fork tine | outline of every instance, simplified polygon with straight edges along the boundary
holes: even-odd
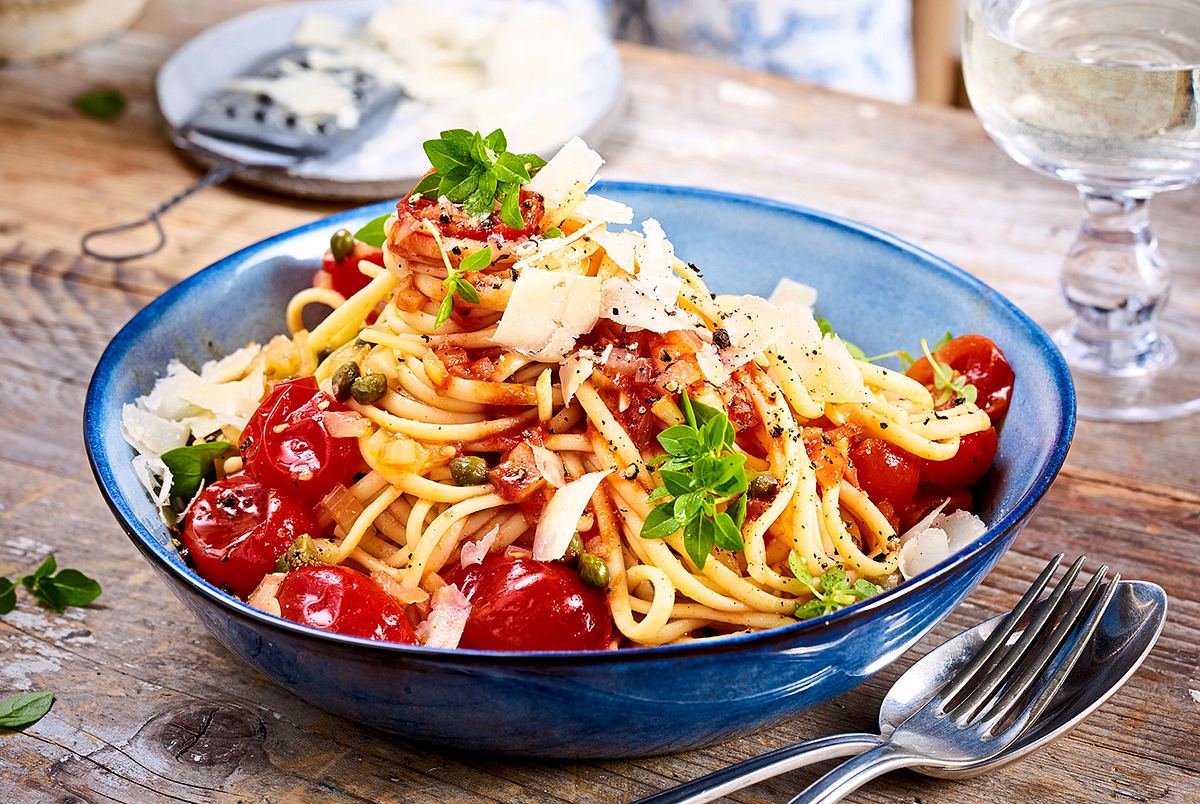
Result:
[[[1063,558],[1063,554],[1058,554],[1052,558],[1012,611],[1000,622],[970,661],[937,695],[943,703],[951,701],[969,685],[981,669],[1006,642],[1028,610],[1038,599]]]
[[[1079,556],[1067,571],[1041,609],[1025,629],[1022,635],[992,667],[988,669],[980,682],[963,701],[955,703],[946,709],[962,722],[970,721],[992,696],[1031,647],[1057,619],[1084,561],[1084,556]]]
[[[1119,574],[1100,592],[1100,584],[1108,569],[1105,565],[1096,574],[1038,654],[1025,668],[988,712],[987,717],[994,725],[1003,722],[1032,687],[1040,681],[1045,683],[1027,707],[1028,712],[1021,718],[1024,723],[1039,714],[1058,690],[1090,640],[1116,590],[1120,578]],[[1048,678],[1042,675],[1058,653],[1073,630],[1082,622],[1082,626],[1074,642]]]

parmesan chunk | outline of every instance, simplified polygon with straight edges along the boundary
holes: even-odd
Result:
[[[471,604],[455,584],[442,586],[434,595],[430,612],[426,620],[417,626],[416,634],[426,647],[445,648],[457,648],[471,610]]]
[[[782,277],[767,300],[781,308],[790,305],[796,305],[812,309],[817,299],[817,291],[812,287],[796,281],[787,277]]]
[[[577,338],[592,329],[599,316],[601,297],[601,281],[597,278],[527,267],[519,276],[515,284],[508,304],[493,337],[493,342],[539,360],[559,360],[573,349]]]
[[[613,232],[605,230],[592,231],[591,237],[605,252],[608,257],[622,270],[632,275],[636,273],[636,250],[643,241],[642,237],[639,233],[632,231]]]
[[[564,360],[559,369],[559,374],[564,406],[570,403],[580,386],[591,377],[594,369],[594,364],[591,351],[587,350],[588,357],[584,355],[584,349]]]
[[[768,349],[785,341],[787,336],[787,320],[785,315],[777,306],[758,296],[745,295],[738,297],[722,297],[717,300],[726,311],[722,322],[730,340],[730,347],[722,352],[722,358],[731,369],[735,369],[761,355]]]
[[[580,137],[574,137],[563,146],[561,150],[540,169],[526,187],[541,195],[544,201],[547,220],[556,225],[570,213],[571,207],[581,202],[587,189],[593,182],[597,172],[604,161],[599,154],[589,148]]]
[[[573,210],[571,217],[585,222],[590,221],[600,221],[626,225],[633,224],[633,209],[625,204],[597,195],[589,194]]]

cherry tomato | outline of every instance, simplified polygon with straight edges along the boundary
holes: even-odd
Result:
[[[965,376],[967,382],[975,386],[977,393],[976,404],[988,414],[994,424],[1001,421],[1008,408],[1014,381],[1014,372],[1002,351],[991,339],[980,335],[964,335],[952,339],[934,353],[937,360],[950,366],[955,373]],[[926,358],[922,357],[908,369],[907,374],[934,390],[934,371]]]
[[[456,584],[473,605],[459,647],[503,651],[604,649],[609,645],[612,623],[605,596],[601,591],[587,587],[573,569],[560,562],[546,562],[500,554],[490,554],[480,563],[455,570],[446,580]]]
[[[919,482],[921,473],[920,459],[890,443],[876,438],[865,438],[850,450],[850,460],[856,470],[859,486],[875,503],[888,502],[895,511],[902,511],[911,503]]]
[[[240,445],[247,472],[268,485],[288,491],[307,503],[315,504],[338,483],[347,484],[360,465],[361,458],[356,440],[352,438],[336,438],[331,435],[322,415],[323,411],[343,411],[345,407],[319,389],[314,378],[304,377],[279,384],[253,415],[244,431]]]
[[[204,490],[189,510],[182,533],[182,540],[199,575],[215,585],[226,588],[242,598],[248,596],[268,573],[272,572],[277,558],[302,534],[316,534],[316,528],[310,513],[299,501],[244,474],[239,474],[215,482]]]
[[[372,280],[358,268],[359,261],[365,260],[383,267],[383,253],[382,249],[356,241],[353,252],[341,260],[334,260],[331,250],[326,250],[322,262],[322,269],[331,276],[333,289],[343,296],[348,298],[368,284]]]
[[[295,622],[323,630],[380,641],[416,644],[417,640],[400,604],[368,576],[344,566],[308,566],[289,571],[280,585],[277,595],[282,617]]]
[[[988,429],[961,437],[958,451],[953,458],[945,461],[936,461],[924,460],[921,469],[921,483],[937,490],[950,490],[962,488],[972,485],[982,478],[990,468],[997,450],[998,440],[995,428]]]

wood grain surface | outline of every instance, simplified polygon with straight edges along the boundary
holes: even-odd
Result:
[[[1071,735],[1026,760],[975,780],[951,782],[898,772],[868,785],[852,800],[873,802],[1200,801],[1200,692],[1200,508],[1200,417],[1142,426],[1081,423],[1068,463],[1028,530],[975,594],[914,651],[863,686],[787,724],[698,752],[623,762],[543,763],[449,753],[392,738],[313,709],[243,667],[176,603],[112,520],[91,479],[82,449],[80,416],[86,382],[105,343],[132,314],[173,283],[230,251],[334,209],[229,186],[206,190],[167,216],[169,248],[152,259],[116,267],[78,257],[80,228],[137,217],[198,175],[163,141],[152,99],[154,69],[186,37],[253,4],[240,0],[158,0],[130,32],[62,61],[0,70],[0,575],[29,572],[50,552],[100,579],[106,592],[95,605],[58,615],[25,599],[0,621],[0,692],[53,689],[59,698],[50,715],[22,732],[0,732],[0,801],[415,801],[625,801],[789,742],[838,731],[871,729],[886,688],[914,657],[956,632],[1008,607],[1053,552],[1079,553],[1165,587],[1172,599],[1168,625],[1146,665],[1123,690]],[[1079,216],[1072,189],[1017,168],[992,145],[971,115],[950,109],[890,106],[667,53],[622,47],[629,94],[606,142],[606,176],[701,185],[804,203],[876,225],[959,263],[1040,317],[1058,305],[1056,270]],[[1200,196],[1194,189],[1156,200],[1158,234],[1179,278],[1172,304],[1196,312],[1200,302]],[[69,103],[79,91],[115,85],[130,97],[128,113],[112,124],[80,118]],[[745,802],[784,801],[824,767],[792,774],[734,796]]]

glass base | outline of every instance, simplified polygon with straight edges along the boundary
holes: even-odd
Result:
[[[1154,360],[1148,361],[1145,372],[1138,376],[1116,376],[1095,372],[1096,358],[1094,347],[1076,340],[1066,320],[1052,321],[1048,327],[1070,364],[1078,398],[1079,417],[1089,420],[1131,422],[1157,422],[1200,411],[1200,320],[1169,314],[1158,321],[1157,330],[1160,342]]]

